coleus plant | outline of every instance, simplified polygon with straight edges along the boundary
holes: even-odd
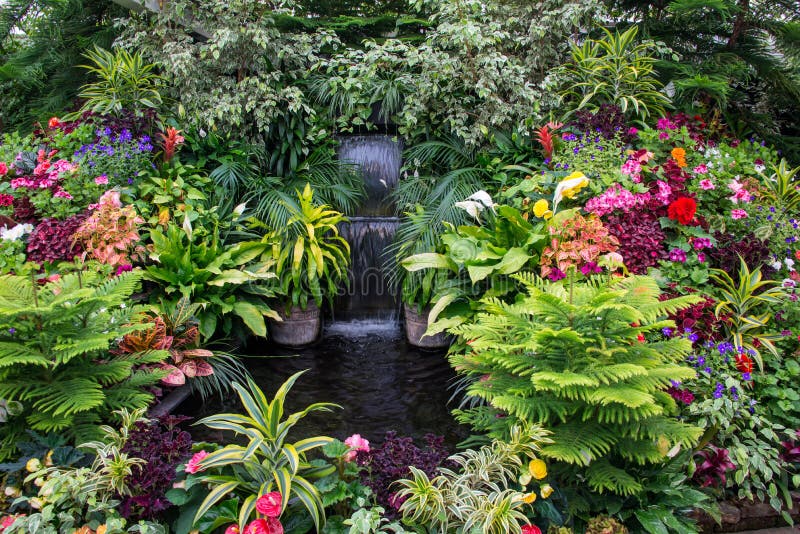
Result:
[[[158,366],[170,373],[161,380],[165,385],[178,386],[185,384],[186,379],[214,375],[214,369],[207,359],[214,356],[212,351],[197,347],[199,340],[199,332],[197,322],[193,317],[200,304],[191,304],[188,299],[182,298],[171,311],[163,315],[152,315],[147,318],[152,325],[150,329],[133,332],[125,336],[119,344],[118,351],[123,354],[129,354],[151,350],[165,350],[170,353],[171,363],[162,363]]]

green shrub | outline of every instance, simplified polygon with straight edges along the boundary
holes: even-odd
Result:
[[[34,278],[10,275],[0,276],[0,399],[22,404],[22,412],[0,425],[0,459],[5,459],[14,453],[16,440],[25,429],[47,432],[59,432],[79,442],[96,437],[99,423],[111,417],[113,410],[145,408],[154,397],[143,388],[154,385],[164,374],[147,370],[143,365],[162,362],[168,355],[164,350],[121,355],[110,351],[116,340],[129,333],[150,327],[146,324],[132,324],[141,307],[129,305],[130,296],[139,286],[141,271],[130,272],[108,279],[102,273],[83,270],[61,276],[58,280],[41,285]]]
[[[637,479],[636,466],[661,463],[682,447],[691,447],[699,438],[702,430],[674,419],[675,402],[664,390],[674,380],[690,379],[696,372],[680,363],[692,348],[689,340],[661,338],[660,330],[675,325],[659,318],[698,301],[693,295],[660,301],[660,290],[652,277],[636,276],[602,282],[596,277],[584,283],[548,283],[532,275],[514,275],[528,290],[511,305],[490,297],[482,298],[482,310],[471,322],[450,330],[468,341],[465,353],[451,355],[451,364],[474,379],[468,387],[469,395],[485,401],[485,405],[457,412],[459,419],[495,437],[506,436],[510,427],[522,421],[541,424],[552,431],[553,443],[542,447],[541,456],[560,462],[558,469],[572,485],[585,478],[584,486],[594,492],[633,496],[644,489],[641,480]],[[658,333],[659,340],[651,343],[644,340],[649,333]]]

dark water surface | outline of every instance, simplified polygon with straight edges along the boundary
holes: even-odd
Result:
[[[304,408],[313,402],[332,402],[343,406],[332,413],[312,414],[295,426],[294,439],[316,435],[326,435],[342,439],[357,432],[373,443],[381,442],[386,431],[393,430],[399,434],[420,438],[427,433],[443,435],[450,446],[465,438],[468,431],[453,420],[450,411],[455,405],[447,405],[451,392],[448,388],[455,374],[447,362],[444,352],[424,352],[408,345],[396,321],[367,321],[336,322],[326,327],[322,341],[314,346],[298,350],[286,349],[267,344],[262,347],[248,346],[246,352],[255,355],[244,360],[256,381],[270,399],[282,382],[297,371],[308,369],[298,380],[288,396],[286,412],[290,413]],[[203,407],[200,416],[221,412],[241,412],[238,399],[234,397],[221,402],[215,401]],[[200,426],[195,428],[198,439],[212,439],[222,437],[203,433]]]

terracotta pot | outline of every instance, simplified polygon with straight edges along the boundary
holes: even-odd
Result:
[[[427,336],[423,337],[428,327],[428,317],[430,312],[430,308],[426,307],[421,314],[417,312],[417,305],[404,304],[405,324],[406,337],[409,343],[414,346],[425,349],[439,349],[448,347],[452,341],[452,337],[445,332],[441,332],[432,336]]]
[[[296,306],[292,307],[288,316],[281,307],[277,311],[283,321],[268,320],[271,339],[277,344],[289,347],[299,347],[311,344],[318,339],[321,331],[321,320],[320,309],[311,301],[304,310]]]

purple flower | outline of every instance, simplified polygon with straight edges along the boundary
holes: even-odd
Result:
[[[14,335],[16,333],[16,329],[12,327],[8,329],[9,334]]]
[[[672,329],[668,327],[664,327],[663,329],[662,327],[662,332],[665,337],[670,337],[672,334]]]
[[[673,248],[669,253],[669,257],[670,261],[683,263],[686,262],[686,253],[683,249],[679,248]]]
[[[566,274],[558,268],[554,268],[548,276],[548,278],[552,281],[557,281],[562,279],[566,277]]]
[[[742,379],[746,381],[751,381],[752,379],[751,373],[747,372],[742,374]]]
[[[717,383],[714,391],[713,396],[716,400],[722,397],[725,389],[723,385],[721,383]]]
[[[588,276],[594,273],[599,273],[603,270],[594,262],[589,262],[580,267],[580,271],[584,276]]]
[[[695,333],[693,333],[689,335],[688,338],[692,343],[697,342],[699,338],[699,335]]]

